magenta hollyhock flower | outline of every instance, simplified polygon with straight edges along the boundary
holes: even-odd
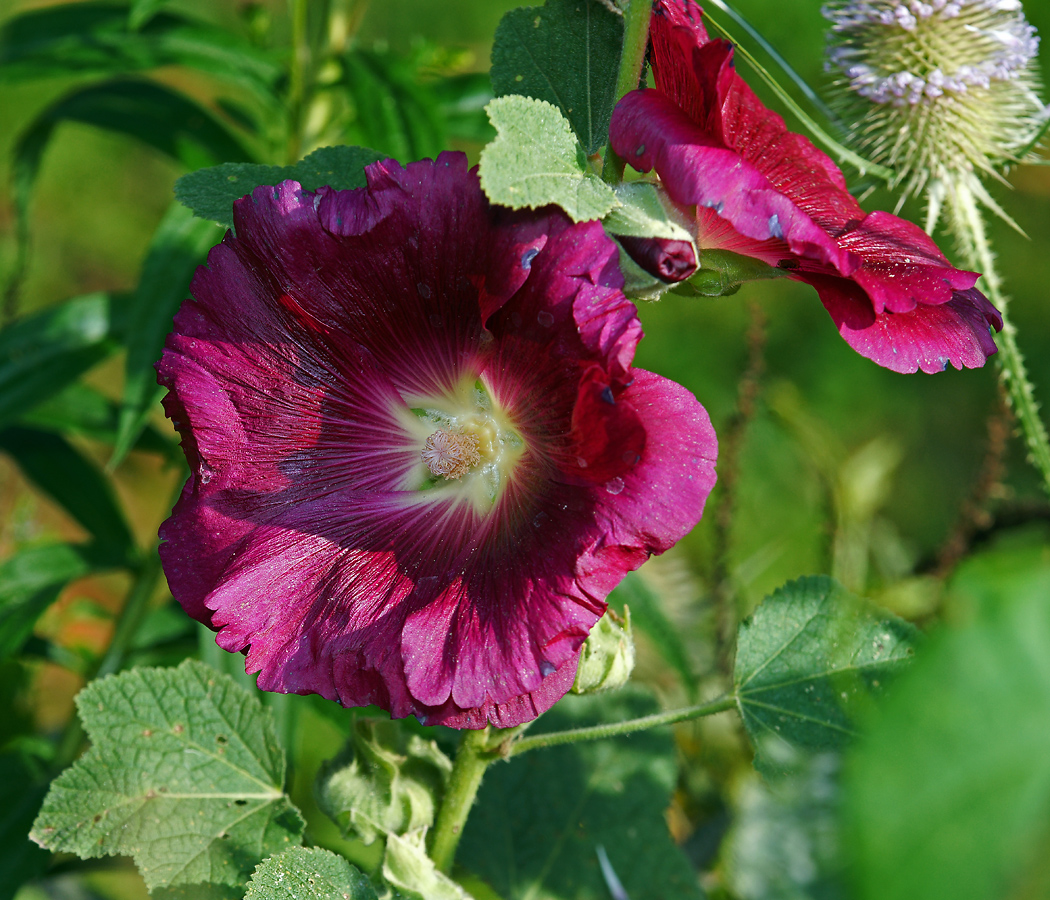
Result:
[[[634,308],[622,293],[616,247],[597,222],[574,224],[554,207],[534,214],[489,206],[462,153],[402,166],[391,160],[369,166],[365,190],[305,192],[296,182],[260,188],[234,205],[235,227],[198,271],[158,366],[167,412],[180,432],[192,474],[171,517],[161,529],[161,554],[173,593],[190,615],[215,629],[220,647],[244,652],[262,690],[320,694],[348,706],[379,704],[394,714],[457,727],[510,726],[532,719],[562,696],[573,682],[581,644],[606,607],[605,597],[627,572],[673,544],[698,521],[715,478],[716,441],[707,414],[691,394],[673,382],[630,366],[641,330]]]
[[[612,148],[639,171],[655,170],[672,201],[695,210],[698,247],[733,251],[784,269],[790,277],[813,285],[843,337],[857,352],[896,372],[941,371],[951,362],[957,368],[981,366],[996,349],[989,328],[1002,328],[1001,315],[974,286],[979,275],[953,268],[934,243],[918,226],[885,212],[863,213],[836,165],[806,138],[788,131],[780,117],[766,108],[734,70],[732,43],[708,39],[699,8],[692,0],[656,0],[651,22],[652,66],[656,88],[628,93],[615,108],[611,124]]]

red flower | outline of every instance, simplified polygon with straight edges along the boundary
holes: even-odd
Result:
[[[394,714],[457,727],[509,726],[533,719],[572,685],[581,645],[622,575],[681,538],[698,520],[714,480],[715,437],[703,407],[679,385],[630,366],[641,331],[634,308],[622,294],[616,247],[597,222],[573,224],[561,212],[519,213],[489,206],[461,153],[401,166],[391,160],[369,166],[367,189],[309,193],[294,182],[258,189],[234,205],[235,228],[198,272],[158,367],[168,413],[180,431],[192,474],[171,518],[163,525],[161,554],[173,594],[190,615],[213,627],[224,649],[244,652],[262,690],[320,694],[348,706],[378,704]]]
[[[846,341],[861,354],[896,372],[942,371],[950,361],[956,368],[981,366],[996,349],[989,330],[1003,326],[998,312],[974,286],[979,275],[952,268],[934,242],[916,225],[884,212],[866,214],[848,191],[841,171],[807,139],[787,130],[782,119],[764,106],[734,70],[732,43],[709,39],[694,0],[656,0],[651,24],[652,65],[656,88],[628,93],[617,106],[611,122],[612,148],[639,171],[655,170],[672,201],[695,209],[698,247],[733,251],[784,269],[790,277],[813,285]]]

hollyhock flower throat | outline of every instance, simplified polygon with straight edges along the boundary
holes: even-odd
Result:
[[[651,24],[652,66],[656,89],[629,92],[614,109],[610,131],[613,149],[639,171],[655,170],[670,200],[694,214],[698,248],[745,255],[781,269],[790,278],[812,284],[845,340],[861,354],[896,372],[939,372],[951,364],[959,368],[981,366],[996,349],[989,330],[1003,325],[997,311],[974,286],[979,275],[953,268],[930,237],[915,225],[885,212],[866,213],[849,192],[840,169],[806,138],[788,131],[780,117],[766,108],[734,70],[732,44],[709,38],[694,0],[656,0]]]
[[[510,726],[536,717],[570,689],[587,632],[605,611],[605,597],[626,572],[671,546],[697,522],[714,481],[715,438],[704,409],[679,385],[630,366],[641,330],[633,307],[622,293],[616,246],[595,222],[574,224],[559,211],[519,212],[490,207],[461,153],[401,166],[390,160],[368,167],[365,190],[304,192],[294,181],[259,189],[234,205],[235,228],[198,272],[158,367],[167,412],[181,432],[192,475],[162,534],[161,555],[173,594],[191,615],[215,629],[220,647],[244,652],[262,690],[320,694],[348,706],[377,704],[400,716],[459,727]]]

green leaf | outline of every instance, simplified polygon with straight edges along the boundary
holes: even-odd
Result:
[[[483,108],[494,98],[490,79],[486,73],[465,73],[438,80],[431,87],[440,105],[440,113],[450,137],[484,145],[493,139],[494,133]]]
[[[847,764],[845,786],[848,829],[859,900],[983,900],[1050,896],[1050,648],[1050,569],[1044,536],[1033,546],[1002,546],[962,564],[950,587],[951,602],[977,609],[967,626],[935,631],[909,672],[902,676],[877,712]]]
[[[5,659],[18,651],[29,637],[38,618],[55,599],[67,583],[106,566],[101,554],[90,546],[59,543],[39,546],[21,550],[0,564],[0,660]]]
[[[554,104],[569,121],[588,155],[593,154],[607,142],[609,123],[615,99],[615,87],[623,39],[623,20],[597,0],[547,0],[544,6],[514,9],[504,16],[496,30],[492,53],[492,84],[497,95],[521,94]]]
[[[315,791],[320,807],[343,828],[344,835],[358,836],[366,845],[389,833],[402,834],[433,825],[437,805],[453,764],[432,740],[428,741],[408,732],[401,724],[386,720],[359,717],[354,722],[346,749],[341,755],[326,765],[319,774]]]
[[[376,900],[376,893],[366,876],[340,856],[325,849],[295,847],[264,861],[256,869],[249,884],[245,900]]]
[[[193,883],[195,884],[159,887],[150,892],[151,900],[243,900],[244,894],[244,885],[237,886],[208,883]]]
[[[119,345],[114,339],[113,296],[100,292],[75,298],[26,318],[0,331],[0,428],[58,392],[117,349]]]
[[[131,0],[128,10],[128,28],[132,31],[136,31],[156,14],[165,4],[168,0]]]
[[[366,183],[364,167],[383,157],[368,148],[339,146],[318,149],[293,166],[276,166],[229,163],[199,170],[180,177],[175,184],[175,198],[199,217],[233,228],[232,204],[237,200],[252,192],[257,186],[278,184],[287,179],[297,180],[306,190],[315,190],[326,185],[339,190],[363,187]]]
[[[277,741],[272,716],[249,692],[200,663],[189,659],[176,669],[137,669],[90,683],[77,697],[77,708],[93,746],[81,759],[54,781],[30,835],[39,845],[89,858],[111,855],[132,855],[149,887],[207,882],[232,885],[243,884],[260,859],[300,843],[303,821],[283,790],[285,757]]]
[[[247,42],[231,31],[169,14],[156,15],[137,31],[129,27],[129,7],[122,4],[73,3],[29,11],[6,21],[0,29],[0,83],[52,77],[120,75],[170,65],[187,66],[250,89],[263,100],[273,102],[272,89],[282,75],[278,57]],[[140,8],[151,4],[155,0],[137,0]]]
[[[0,431],[0,448],[14,459],[25,476],[53,499],[94,537],[98,546],[106,551],[116,564],[129,563],[136,553],[134,540],[109,482],[97,466],[86,458],[60,435],[21,427],[10,427]]]
[[[782,743],[804,751],[837,750],[856,735],[856,715],[868,707],[871,692],[883,687],[912,657],[919,633],[913,626],[885,611],[872,608],[826,576],[818,576],[793,580],[766,598],[740,628],[734,673],[738,707],[755,749],[755,766],[765,774],[781,770]]]
[[[491,202],[515,208],[535,208],[557,203],[575,222],[602,218],[619,204],[612,188],[595,175],[586,172],[586,162],[565,118],[548,102],[519,96],[506,96],[491,101],[486,108],[498,137],[482,151],[479,167],[481,185]]]
[[[32,773],[18,754],[7,753],[0,756],[0,898],[12,898],[24,882],[42,873],[46,868],[50,858],[48,853],[29,841],[27,834],[46,792],[46,785]]]
[[[128,331],[135,339],[128,342],[125,366],[125,381],[116,444],[109,465],[114,468],[135,444],[162,392],[156,382],[155,363],[162,353],[166,335],[172,329],[172,320],[180,305],[189,295],[189,285],[197,266],[204,262],[207,252],[222,236],[222,231],[212,223],[198,219],[180,203],[173,202],[154,234],[138,286],[130,301]]]
[[[503,900],[597,900],[609,897],[597,854],[598,845],[603,848],[631,900],[697,900],[702,897],[694,870],[672,840],[663,816],[677,779],[676,753],[670,730],[658,729],[620,738],[543,749],[489,767],[475,806],[467,823],[456,861],[488,881]],[[610,694],[565,697],[532,727],[537,733],[629,719],[656,711],[650,695],[630,686]]]
[[[404,836],[392,834],[387,837],[382,870],[382,877],[387,883],[397,889],[398,897],[407,900],[471,900],[470,895],[459,885],[437,868],[426,852],[424,830]]]
[[[117,404],[100,392],[77,381],[37,405],[18,419],[18,423],[41,430],[70,435],[79,435],[112,445],[116,443],[120,412]],[[162,454],[175,462],[184,458],[174,441],[167,438],[151,424],[146,424],[132,449]]]

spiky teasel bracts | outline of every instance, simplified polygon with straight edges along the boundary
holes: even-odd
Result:
[[[869,158],[895,170],[905,197],[926,192],[930,207],[930,228],[936,223],[941,205],[955,186],[965,184],[982,204],[1002,214],[980,184],[981,174],[995,175],[999,169],[1021,160],[1046,121],[1048,110],[1039,99],[1039,78],[1035,63],[1039,40],[1017,0],[831,0],[822,10],[830,23],[827,67],[843,74],[841,101],[853,124],[856,147]]]

